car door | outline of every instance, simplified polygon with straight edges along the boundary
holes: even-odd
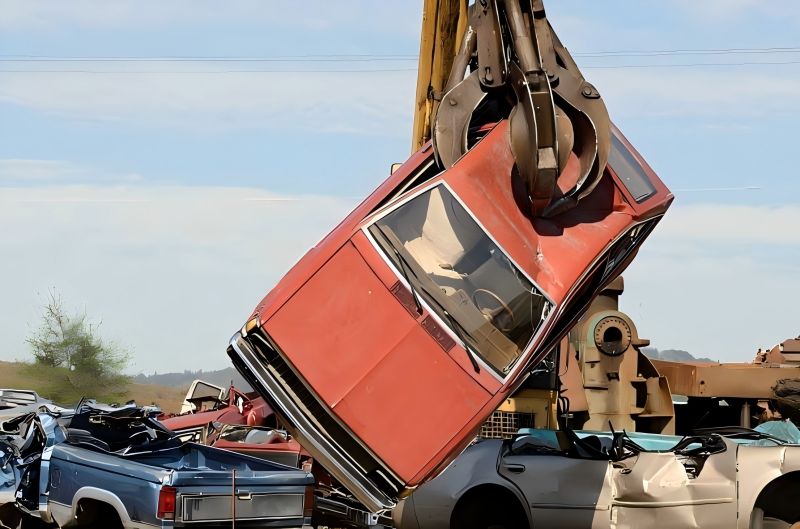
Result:
[[[737,521],[736,460],[736,445],[727,442],[727,450],[709,456],[670,452],[644,452],[620,462],[613,472],[612,481],[615,492],[612,502],[612,518],[615,528],[661,527],[719,529],[736,527]]]
[[[506,455],[500,461],[498,471],[503,477],[512,481],[522,492],[526,499],[532,514],[534,527],[545,527],[555,529],[605,529],[610,527],[611,493],[611,481],[612,471],[610,462],[606,460],[593,460],[568,457],[563,454],[547,455],[543,453],[534,454]]]

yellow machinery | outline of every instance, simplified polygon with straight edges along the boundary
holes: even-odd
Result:
[[[467,7],[467,0],[425,0],[424,3],[418,72],[412,138],[412,151],[416,151],[431,137],[431,123],[449,76],[468,22]]]

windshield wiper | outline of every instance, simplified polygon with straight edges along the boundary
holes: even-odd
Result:
[[[440,305],[440,307],[444,314],[448,319],[452,328],[463,344],[468,357],[476,373],[480,373],[480,368],[475,355],[474,351],[463,335],[460,329],[460,325],[450,313],[445,308]]]
[[[424,313],[415,288],[409,276],[409,272],[416,277],[413,271],[409,270],[410,266],[405,258],[392,242],[391,238],[384,231],[377,223],[373,225],[384,238],[392,249],[399,262],[401,272],[409,286],[416,309],[417,313],[421,315]]]
[[[422,315],[422,308],[415,288],[410,279],[409,273],[418,279],[411,266],[393,242],[391,237],[377,223],[372,225],[381,235],[385,239],[400,263],[399,267],[410,288],[418,313]],[[455,333],[464,345],[465,350],[470,361],[476,373],[480,373],[480,367],[477,361],[475,352],[472,347],[462,334],[459,323],[455,319],[443,305],[430,293],[429,298],[438,305],[441,310],[448,320]]]

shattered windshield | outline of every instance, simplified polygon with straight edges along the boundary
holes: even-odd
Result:
[[[396,266],[433,309],[467,344],[486,363],[501,375],[507,374],[535,335],[551,306],[542,294],[486,233],[446,187],[439,185],[417,196],[380,219],[368,229]],[[410,267],[410,275],[401,267]]]

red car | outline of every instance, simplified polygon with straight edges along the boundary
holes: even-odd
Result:
[[[255,393],[246,393],[232,386],[226,389],[196,379],[189,389],[180,415],[163,415],[157,418],[163,424],[183,439],[204,443],[209,424],[216,423],[235,425],[264,426],[274,423],[273,412],[262,397]]]
[[[616,129],[609,164],[598,186],[574,208],[551,218],[527,217],[508,139],[509,121],[503,119],[446,172],[437,168],[430,144],[413,155],[319,244],[308,252],[259,304],[248,322],[232,339],[228,352],[237,368],[264,397],[303,446],[372,511],[391,508],[399,497],[438,473],[469,444],[488,415],[515,389],[529,369],[556,345],[602,287],[620,274],[671,203],[671,193]],[[565,171],[573,171],[578,163],[573,153]]]

